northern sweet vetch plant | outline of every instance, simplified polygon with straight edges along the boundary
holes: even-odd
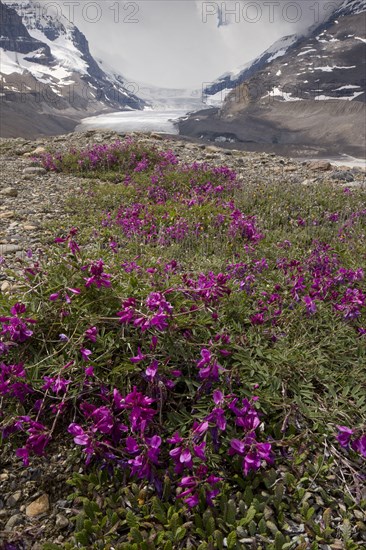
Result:
[[[292,235],[287,241],[287,228],[271,228],[276,212],[267,217],[251,209],[240,196],[244,191],[233,170],[198,163],[181,165],[173,153],[144,148],[130,140],[83,150],[44,155],[41,161],[48,170],[98,176],[112,171],[120,181],[118,198],[109,201],[107,191],[103,210],[94,219],[87,235],[82,228],[71,227],[56,238],[44,261],[29,263],[24,273],[26,295],[0,318],[0,424],[6,441],[11,441],[25,465],[33,454],[43,456],[51,442],[67,435],[82,451],[89,466],[100,463],[155,487],[159,495],[167,475],[178,497],[191,508],[203,501],[211,505],[224,484],[236,477],[250,481],[260,469],[279,463],[286,454],[286,426],[291,422],[292,435],[308,424],[292,390],[287,390],[298,369],[304,377],[307,347],[316,341],[316,355],[324,350],[331,370],[337,354],[329,344],[330,334],[338,329],[353,358],[356,347],[364,345],[366,290],[363,270],[352,263],[342,249],[344,239],[352,239],[352,230],[365,216],[352,214],[344,225],[344,216],[323,215],[327,230],[334,232],[334,239],[325,243],[327,234],[321,224],[311,224],[301,212],[296,213],[296,231],[313,233]],[[365,430],[339,426],[338,443],[359,457],[365,457]],[[313,403],[325,393],[314,368],[307,387],[314,387]],[[343,219],[342,240],[338,237],[338,220]],[[260,378],[259,398],[251,393]],[[300,339],[307,333],[307,346]],[[295,235],[303,236],[301,247]]]

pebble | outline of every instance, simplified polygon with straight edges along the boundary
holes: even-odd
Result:
[[[7,498],[6,503],[7,506],[10,507],[15,507],[18,503],[21,498],[22,494],[21,490],[18,490],[15,492]]]
[[[62,514],[57,514],[56,516],[56,520],[55,525],[60,529],[64,529],[68,527],[69,525],[69,520]]]
[[[26,515],[29,517],[34,517],[49,511],[50,506],[49,502],[49,498],[47,494],[43,494],[35,500],[29,504],[26,508]]]
[[[0,212],[0,219],[10,219],[14,217],[15,215],[14,211],[6,211],[4,212]]]
[[[29,231],[36,230],[37,228],[36,226],[32,225],[23,225],[23,229],[27,231]]]
[[[35,175],[43,175],[47,173],[45,169],[41,167],[32,167],[32,166],[23,169],[23,174],[28,175],[28,174]]]
[[[16,197],[18,196],[18,192],[15,188],[9,187],[7,187],[1,190],[0,191],[0,195],[10,197]]]
[[[4,530],[10,532],[8,531],[13,531],[13,530],[15,526],[23,523],[24,522],[23,515],[21,514],[16,514],[12,515],[5,525],[5,529]]]
[[[331,163],[327,161],[323,160],[319,160],[315,161],[311,161],[307,163],[307,167],[311,170],[316,171],[327,171],[331,169],[332,167]]]
[[[21,247],[17,245],[13,244],[2,244],[4,245],[0,245],[0,255],[3,255],[19,251],[21,250]]]
[[[354,180],[354,175],[349,171],[336,171],[331,175],[332,179],[337,180],[349,182],[353,182]]]
[[[33,155],[39,155],[43,154],[47,152],[44,146],[39,146],[30,153]]]

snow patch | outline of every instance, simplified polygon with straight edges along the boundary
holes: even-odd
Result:
[[[316,49],[309,49],[307,50],[299,53],[298,56],[302,56],[308,54],[308,53],[316,51]]]
[[[338,91],[346,89],[356,89],[361,87],[357,85],[345,85],[340,87],[334,90],[337,91]]]
[[[322,95],[315,96],[314,100],[343,100],[350,101],[363,94],[364,92],[362,91],[360,92],[356,92],[352,95],[354,96],[338,97],[334,97]]]
[[[17,59],[17,54],[14,52],[6,51],[2,48],[0,48],[0,73],[7,75],[13,74],[15,73],[19,74],[23,74],[24,70],[20,66]]]
[[[324,66],[320,67],[314,67],[314,70],[319,70],[323,72],[331,72],[335,69],[353,69],[357,67],[355,66]]]
[[[277,52],[271,56],[267,59],[267,63],[268,63],[279,57],[284,55],[287,51],[287,47],[286,49],[282,49]]]
[[[273,87],[269,92],[269,93],[264,96],[264,98],[269,97],[273,98],[278,97],[285,101],[290,102],[298,101],[302,101],[301,98],[296,97],[292,97],[291,93],[288,93],[283,91],[277,87]]]

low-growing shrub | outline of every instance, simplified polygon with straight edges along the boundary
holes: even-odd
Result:
[[[334,541],[340,530],[329,518],[340,488],[334,487],[318,511],[306,504],[306,490],[312,497],[311,461],[317,460],[319,481],[326,483],[325,472],[342,466],[359,478],[365,456],[366,374],[366,292],[362,258],[366,258],[364,193],[322,188],[299,200],[285,184],[245,187],[228,168],[196,164],[180,165],[173,153],[149,149],[127,141],[64,154],[49,153],[41,160],[46,169],[87,175],[115,171],[121,185],[85,184],[84,194],[72,204],[80,226],[60,229],[54,243],[25,265],[20,289],[9,307],[3,297],[1,306],[0,423],[5,443],[13,445],[26,466],[34,454],[44,456],[51,440],[66,436],[82,450],[87,468],[93,472],[73,479],[84,508],[76,522],[76,542],[86,548],[108,548],[117,541],[121,548],[242,548],[246,539],[257,548],[292,548],[294,543],[286,517],[293,522],[299,505],[306,530],[296,533],[298,548],[310,541]],[[117,485],[124,489],[97,502],[94,493]],[[327,448],[323,463],[319,462],[323,445]],[[351,532],[346,548],[354,549]],[[357,507],[363,498],[354,496]]]

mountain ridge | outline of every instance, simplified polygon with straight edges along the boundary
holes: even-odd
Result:
[[[297,39],[285,36],[283,48],[279,40],[255,62],[229,82],[232,89],[222,88],[219,93],[217,89],[206,90],[208,95],[227,94],[219,108],[197,112],[179,122],[179,130],[182,135],[214,141],[236,143],[244,147],[264,146],[269,150],[275,150],[278,146],[317,151],[323,154],[348,154],[361,157],[365,155],[366,133],[366,114],[365,110],[366,92],[366,0],[347,0],[337,7],[330,18],[319,26],[312,27],[307,35]],[[229,76],[223,81],[217,81],[216,85],[227,86]]]
[[[88,41],[84,34],[62,14],[53,15],[38,9],[36,4],[31,0],[22,3],[11,0],[3,0],[0,4],[2,21],[4,22],[0,45],[1,101],[4,120],[1,131],[3,136],[32,135],[34,129],[38,134],[68,131],[75,127],[81,118],[94,114],[119,110],[143,110],[147,103],[126,89],[123,77],[118,80],[105,73],[90,53]]]

